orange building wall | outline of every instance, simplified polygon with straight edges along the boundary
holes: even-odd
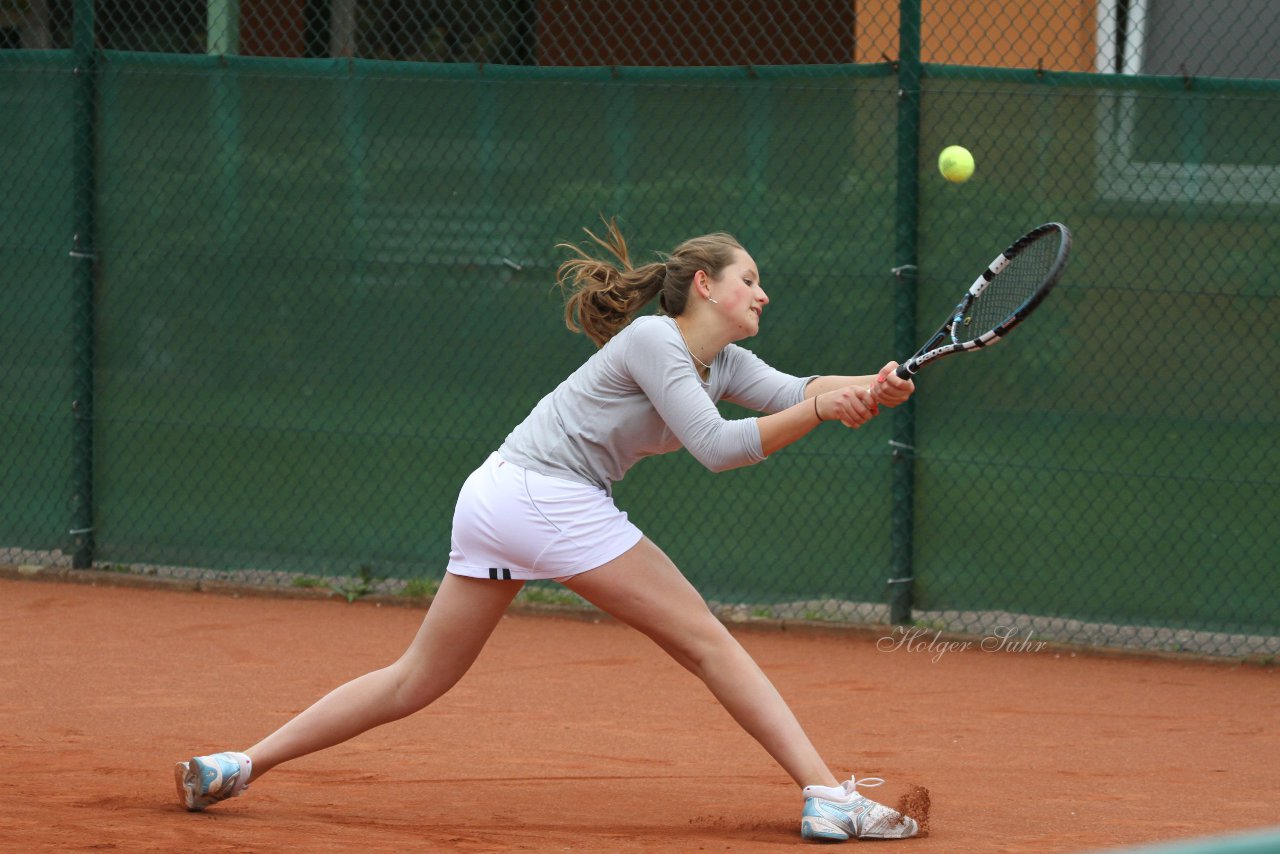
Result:
[[[304,39],[303,8],[305,0],[240,0],[240,54],[246,56],[298,57],[304,54]]]
[[[921,52],[924,63],[1030,68],[1042,66],[1047,70],[1068,71],[1094,71],[1096,59],[1096,0],[1041,0],[1035,3],[1005,0],[922,0]],[[861,0],[857,3],[856,62],[873,62],[897,58],[898,0]]]
[[[538,4],[538,63],[546,65],[764,65],[815,64],[850,61],[857,4],[848,0],[754,0],[746,5],[753,15],[728,15],[726,6],[742,12],[742,0],[715,0],[709,5],[701,1],[688,25],[673,27],[666,22],[690,15],[690,4],[682,0],[648,0],[640,4],[627,4],[625,20],[618,17],[615,0],[540,0]],[[699,20],[730,20],[736,18],[740,21],[734,28],[696,25]],[[583,36],[584,20],[592,23],[590,37]]]
[[[735,33],[691,27],[675,33],[651,21],[637,20],[601,27],[592,34],[593,44],[582,44],[582,20],[608,21],[612,0],[538,0],[538,61],[548,64],[661,64],[676,65],[799,64],[833,62],[871,63],[898,59],[898,0],[753,0],[762,9]],[[1095,71],[1096,0],[922,0],[922,60],[932,63],[1077,71]],[[303,51],[303,0],[241,0],[241,53],[247,55],[300,56]],[[652,0],[655,4],[682,6],[681,0]]]

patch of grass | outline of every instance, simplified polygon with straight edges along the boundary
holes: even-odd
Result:
[[[354,579],[347,583],[338,586],[330,585],[331,589],[343,596],[350,603],[372,592],[374,584],[378,579],[370,565],[361,565],[357,570]]]
[[[326,588],[329,586],[326,580],[312,576],[301,575],[293,578],[291,582],[293,587],[309,589],[322,588]]]
[[[568,590],[557,586],[546,586],[527,584],[517,596],[517,600],[528,603],[579,606],[585,605],[585,600]]]
[[[400,595],[409,598],[432,598],[436,593],[440,585],[440,581],[434,578],[418,577],[406,580]]]

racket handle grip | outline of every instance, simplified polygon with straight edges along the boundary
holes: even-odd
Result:
[[[904,380],[910,380],[915,372],[908,369],[908,364],[902,364],[897,367],[894,372],[897,377]]]

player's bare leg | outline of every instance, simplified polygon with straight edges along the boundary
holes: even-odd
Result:
[[[856,787],[881,784],[879,778],[853,779],[840,783],[825,764],[782,697],[746,651],[709,610],[701,596],[660,549],[645,537],[623,556],[595,569],[565,580],[565,586],[650,637],[682,665],[701,678],[732,717],[803,787],[804,802],[800,835],[810,839],[841,841],[853,838],[907,838],[919,832],[917,821],[863,796]]]
[[[448,691],[471,666],[523,582],[479,579],[446,574],[413,642],[398,660],[386,667],[361,676],[335,689],[245,752],[252,760],[253,780],[283,762],[341,743],[370,729],[407,716],[427,706]]]
[[[739,642],[710,611],[701,596],[665,554],[645,537],[636,546],[607,564],[565,580],[566,587],[651,638],[683,666],[699,677],[734,719],[753,736],[798,784],[836,786],[838,781],[821,758],[783,698]]]

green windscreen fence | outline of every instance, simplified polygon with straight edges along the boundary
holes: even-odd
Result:
[[[0,532],[0,562],[9,546],[37,550],[45,561],[69,542],[73,465],[71,430],[74,362],[72,261],[69,256],[74,210],[72,159],[74,83],[64,56],[31,53],[15,61],[0,51],[0,157],[4,157],[0,173],[0,311]]]
[[[1186,28],[1174,3],[1101,4],[1084,16],[1053,4],[993,4],[964,29],[949,5],[779,2],[737,19],[732,4],[308,3],[301,18],[236,5],[169,4],[149,17],[119,4],[34,4],[0,19],[0,218],[0,566],[91,568],[288,587],[326,585],[343,594],[428,592],[443,572],[457,487],[538,401],[593,351],[589,340],[566,331],[554,273],[568,243],[615,216],[637,259],[648,260],[694,234],[729,230],[753,253],[771,299],[760,336],[744,344],[791,374],[870,373],[929,334],[980,270],[1017,235],[1047,220],[1066,222],[1076,239],[1066,277],[1033,318],[993,352],[947,360],[920,375],[914,403],[853,432],[829,424],[761,465],[712,476],[683,452],[644,462],[616,486],[617,501],[728,618],[909,623],[923,629],[1242,656],[1280,653],[1280,489],[1280,70],[1266,64],[1280,21],[1264,4],[1234,27]],[[936,172],[937,151],[966,144],[978,162],[971,181],[951,185]],[[1225,34],[1263,36],[1257,52],[1224,51]]]

